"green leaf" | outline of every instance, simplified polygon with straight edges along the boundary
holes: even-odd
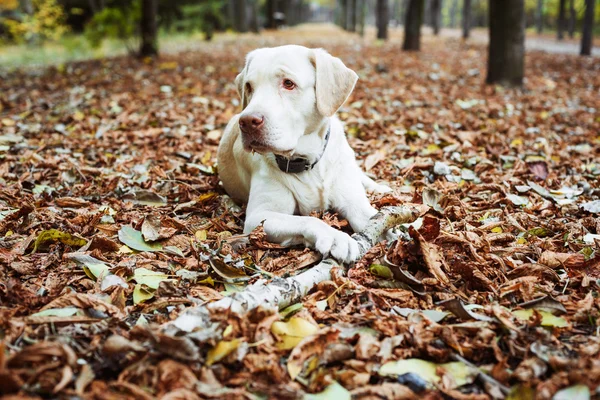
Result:
[[[169,280],[167,275],[163,273],[149,270],[145,268],[135,268],[133,279],[139,284],[143,284],[147,286],[152,289],[158,289],[160,282],[164,281]]]
[[[59,241],[64,244],[74,247],[79,247],[84,246],[87,242],[85,239],[79,238],[68,233],[55,229],[51,229],[44,231],[40,232],[34,244],[34,247],[32,253],[34,253],[42,246],[48,243],[53,242]]]
[[[42,317],[49,316],[64,317],[68,317],[76,315],[84,315],[84,311],[79,308],[75,307],[66,307],[62,308],[53,308],[44,310],[30,315],[32,317]]]
[[[386,376],[399,376],[408,373],[415,373],[431,384],[437,383],[442,379],[437,373],[440,368],[453,378],[455,385],[454,387],[459,387],[473,382],[477,374],[477,371],[460,362],[451,362],[443,364],[438,364],[428,361],[420,359],[406,359],[402,360],[388,362],[381,366],[379,371],[379,375]]]
[[[350,392],[338,383],[335,381],[329,385],[323,392],[315,394],[305,394],[303,400],[350,400],[351,396]]]
[[[384,265],[378,264],[371,264],[370,268],[369,266],[369,271],[373,274],[379,277],[387,279],[393,279],[393,274],[390,268]]]
[[[548,327],[569,327],[569,324],[564,318],[555,316],[551,313],[547,311],[541,310],[536,311],[541,314],[542,318],[541,325]],[[517,318],[525,321],[529,320],[534,313],[534,309],[525,309],[521,310],[516,310],[511,313]]]
[[[585,385],[580,384],[574,385],[566,388],[559,391],[554,395],[553,400],[589,400],[591,397],[589,388]]]
[[[183,253],[178,247],[174,246],[167,246],[162,250],[167,253],[178,256],[179,257],[184,257],[184,255]]]
[[[154,297],[154,291],[150,290],[148,290],[146,286],[139,283],[134,287],[133,298],[134,305],[135,304],[139,304],[148,300]]]
[[[535,400],[535,390],[522,384],[521,385],[517,385],[511,388],[510,392],[505,400]]]
[[[553,233],[551,231],[545,228],[541,227],[536,227],[538,228],[535,228],[528,230],[528,233],[533,236],[540,237],[540,238],[549,236]]]
[[[296,303],[287,307],[279,312],[280,315],[282,319],[284,319],[292,315],[303,308],[303,303]]]
[[[110,274],[110,267],[102,261],[95,258],[89,255],[85,254],[73,254],[69,258],[81,264],[83,269],[87,276],[91,279],[95,279],[106,276]]]
[[[129,247],[135,250],[142,251],[150,251],[148,252],[158,251],[162,250],[162,245],[159,243],[146,243],[143,238],[141,232],[134,229],[130,225],[125,225],[118,231],[118,236],[120,241]]]

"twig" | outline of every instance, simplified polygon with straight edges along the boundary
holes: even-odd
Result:
[[[233,294],[218,301],[194,307],[187,310],[175,320],[162,326],[162,331],[167,334],[174,335],[209,327],[211,323],[210,317],[212,312],[224,310],[231,312],[242,314],[261,306],[269,308],[284,308],[299,301],[318,283],[331,279],[331,269],[339,263],[329,257],[306,271],[295,276],[284,279],[280,278],[275,278],[269,281],[262,279],[247,287],[244,291]],[[373,245],[377,243],[385,232],[398,224],[412,222],[427,209],[423,206],[385,207],[371,219],[365,230],[352,236],[358,243],[362,257]]]

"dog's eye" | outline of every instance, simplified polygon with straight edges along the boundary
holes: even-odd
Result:
[[[296,84],[292,81],[288,79],[284,79],[286,80],[283,80],[283,87],[288,90],[293,90],[296,86]]]
[[[248,81],[245,86],[246,86],[246,91],[249,95],[252,91],[252,87],[250,83]]]

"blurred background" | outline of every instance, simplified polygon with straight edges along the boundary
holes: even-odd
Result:
[[[484,42],[488,40],[488,29],[493,22],[492,15],[506,14],[509,20],[506,24],[500,21],[498,30],[520,31],[522,26],[527,37],[527,47],[558,53],[579,53],[588,55],[593,53],[593,37],[600,29],[593,23],[600,18],[600,8],[595,0],[490,0],[134,0],[0,0],[0,64],[11,67],[35,64],[55,64],[69,61],[113,56],[125,54],[151,56],[161,52],[180,51],[188,44],[214,40],[215,37],[231,37],[239,33],[259,35],[266,30],[284,30],[305,23],[324,23],[335,24],[346,31],[356,33],[354,40],[383,40],[396,37],[403,40],[404,50],[419,50],[421,34],[461,38]],[[510,23],[516,24],[517,28],[509,28]],[[325,31],[324,36],[336,31]]]

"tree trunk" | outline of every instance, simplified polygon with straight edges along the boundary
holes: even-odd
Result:
[[[247,32],[248,28],[247,25],[246,4],[246,0],[234,0],[234,29],[239,32]]]
[[[275,29],[276,25],[274,15],[276,11],[276,3],[275,5],[276,0],[267,0],[266,3],[266,28],[269,29]]]
[[[250,31],[255,33],[259,33],[259,32],[258,11],[259,4],[258,0],[249,0],[249,27]]]
[[[356,30],[356,0],[347,0],[347,25],[346,30],[350,32],[355,32]]]
[[[377,28],[377,39],[387,40],[388,36],[389,11],[388,0],[377,0],[376,10]]]
[[[453,0],[450,11],[450,26],[454,29],[457,25],[457,16],[459,8],[458,5],[459,0]]]
[[[566,4],[566,0],[559,0],[559,8],[557,26],[557,40],[563,40],[564,38],[564,34],[566,22],[566,14],[565,16],[566,10],[565,11]]]
[[[421,27],[423,19],[424,4],[424,0],[409,0],[408,5],[404,29],[404,34],[403,51],[419,51],[420,49]]]
[[[358,27],[359,33],[361,37],[364,37],[365,31],[365,25],[366,9],[365,11],[366,4],[366,0],[358,0],[358,17],[357,15],[358,23]]]
[[[471,21],[471,12],[472,14],[471,0],[464,0],[463,2],[462,23],[462,27],[463,31],[462,35],[463,39],[468,39],[470,35]],[[491,7],[491,3],[493,3],[498,0],[490,0],[490,3],[489,7]]]
[[[157,37],[157,18],[158,0],[142,0],[141,31],[141,41],[140,56],[144,57],[151,56],[155,56],[158,54]]]
[[[433,30],[434,35],[438,35],[440,31],[441,23],[441,0],[432,0],[431,3],[431,23]]]
[[[583,24],[583,28],[581,44],[581,55],[591,56],[592,52],[593,42],[593,30],[595,11],[595,6],[596,0],[586,0],[586,6]]]
[[[346,30],[348,26],[347,17],[347,10],[350,0],[339,0],[340,5],[339,8],[340,17],[339,18],[341,27]]]
[[[570,10],[569,17],[569,22],[568,27],[569,37],[572,38],[574,37],[576,23],[576,19],[577,19],[575,7],[574,0],[570,0],[569,3],[569,12]]]
[[[537,0],[536,12],[535,17],[536,29],[538,34],[541,34],[543,31],[543,0]]]
[[[525,21],[524,0],[507,0],[499,1],[493,0],[489,2],[490,33],[487,84],[500,84],[508,86],[521,86],[524,74],[525,36]]]

